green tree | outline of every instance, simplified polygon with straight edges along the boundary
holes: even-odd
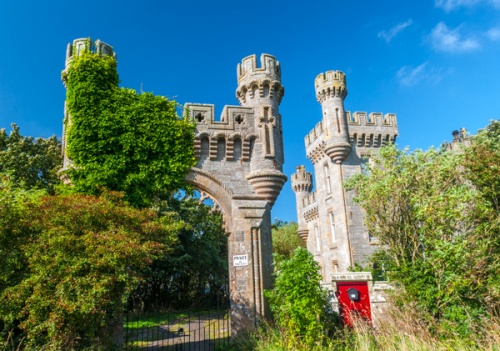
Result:
[[[291,257],[296,248],[300,246],[304,247],[304,244],[301,240],[297,233],[297,223],[293,222],[289,223],[276,219],[272,226],[272,232],[273,250],[276,255],[274,259],[287,259]]]
[[[139,283],[139,272],[170,246],[182,224],[168,216],[158,217],[156,212],[149,210],[138,210],[124,204],[120,194],[106,193],[99,197],[81,195],[53,196],[30,195],[20,190],[3,186],[0,192],[0,212],[9,214],[10,226],[0,226],[0,251],[3,257],[7,257],[7,265],[1,265],[0,316],[5,332],[18,330],[25,339],[24,343],[28,349],[39,349],[66,350],[101,347],[109,349],[113,342],[113,326],[121,325],[121,314],[129,292]]]
[[[48,138],[36,138],[21,136],[18,125],[12,124],[12,130],[8,135],[5,129],[0,129],[0,173],[8,173],[10,181],[17,186],[27,189],[35,188],[47,190],[50,194],[54,192],[54,186],[59,183],[59,177],[57,173],[62,166],[61,145],[55,136]]]
[[[325,331],[326,325],[325,318],[329,309],[326,292],[320,285],[321,277],[318,264],[306,249],[298,246],[289,259],[281,260],[276,264],[277,275],[274,289],[264,293],[269,298],[270,306],[277,323],[285,338],[288,349],[311,349],[322,344],[325,340]]]
[[[473,141],[471,146],[465,150],[465,157],[463,166],[467,172],[468,177],[474,185],[497,212],[500,212],[500,121],[497,120],[490,123],[485,129],[480,131],[472,139]]]
[[[402,285],[403,298],[422,311],[422,315],[436,320],[440,332],[468,334],[481,318],[494,312],[492,301],[498,302],[499,288],[497,273],[499,268],[498,251],[498,211],[494,211],[480,186],[473,186],[475,173],[465,160],[471,149],[464,152],[451,152],[443,150],[413,151],[399,150],[394,146],[388,146],[381,149],[378,155],[372,158],[369,174],[360,174],[346,181],[347,189],[356,191],[356,200],[366,211],[366,224],[370,233],[378,238],[381,244],[381,252],[378,257],[390,258],[392,270],[390,277]],[[477,163],[486,166],[483,158],[476,157]]]
[[[166,255],[160,257],[141,272],[143,280],[138,288],[134,291],[132,303],[140,305],[147,309],[162,307],[190,307],[209,297],[201,298],[208,283],[210,287],[210,294],[215,294],[223,285],[228,283],[228,257],[227,236],[223,227],[222,217],[220,213],[213,212],[211,207],[199,202],[199,199],[189,197],[182,200],[171,198],[165,208],[169,211],[175,212],[178,220],[182,221],[185,225],[179,232],[177,242],[171,246],[171,251]]]
[[[67,152],[75,167],[67,170],[75,191],[90,194],[97,194],[102,188],[124,192],[126,200],[138,207],[149,206],[155,198],[165,198],[172,192],[185,186],[184,177],[187,172],[195,163],[193,147],[194,125],[189,121],[178,116],[176,102],[150,93],[138,93],[133,90],[118,87],[119,78],[116,68],[116,59],[110,56],[101,56],[87,49],[73,58],[67,70],[62,74],[67,88],[67,106],[70,117],[65,123],[67,134]]]

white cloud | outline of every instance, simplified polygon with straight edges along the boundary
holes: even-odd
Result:
[[[406,87],[413,86],[417,84],[422,81],[425,81],[431,83],[436,83],[440,81],[442,77],[437,71],[429,66],[428,62],[425,62],[420,65],[416,67],[408,66],[403,66],[396,74],[396,78],[399,84]]]
[[[432,30],[430,36],[430,41],[435,50],[439,51],[448,52],[463,52],[472,51],[479,48],[480,46],[479,42],[475,39],[471,37],[463,38],[459,31],[459,28],[455,29],[449,29],[443,22],[439,22]]]
[[[381,31],[378,33],[378,37],[383,39],[388,43],[400,32],[409,26],[413,23],[412,19],[410,19],[405,22],[400,23],[393,27],[387,31]]]
[[[435,6],[443,9],[444,11],[449,12],[457,9],[460,7],[471,7],[482,3],[491,5],[497,8],[500,8],[500,0],[435,0]]]
[[[420,81],[425,78],[425,69],[428,63],[426,62],[414,68],[408,66],[404,66],[396,73],[396,77],[400,85],[405,86],[411,86],[416,84]]]
[[[499,41],[500,39],[500,28],[496,27],[497,28],[492,28],[485,32],[485,36],[492,41]]]

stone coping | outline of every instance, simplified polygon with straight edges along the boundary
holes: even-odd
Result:
[[[346,272],[344,273],[332,273],[331,278],[333,283],[337,282],[348,281],[371,281],[373,280],[371,272]]]

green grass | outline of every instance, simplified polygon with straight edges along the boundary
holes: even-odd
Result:
[[[124,324],[124,328],[129,329],[138,329],[159,326],[172,323],[177,320],[183,320],[189,318],[189,312],[152,312],[130,317],[126,320]]]
[[[181,311],[167,311],[147,313],[130,317],[124,323],[125,338],[128,350],[140,350],[152,346],[156,342],[161,342],[172,347],[174,341],[179,338],[186,338],[186,340],[193,341],[199,337],[199,330],[203,330],[202,339],[209,339],[213,341],[223,339],[229,338],[229,328],[226,327],[228,322],[229,317],[227,312],[217,315],[216,311],[212,310],[200,310],[191,312]],[[189,331],[187,325],[188,321],[192,323],[196,330]],[[180,327],[184,328],[184,333],[179,334],[178,331]],[[198,319],[201,319],[200,328],[197,329]]]

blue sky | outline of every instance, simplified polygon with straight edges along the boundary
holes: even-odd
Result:
[[[180,102],[215,103],[217,116],[225,105],[236,105],[236,65],[247,55],[266,53],[274,55],[281,63],[285,95],[280,108],[284,124],[285,158],[284,172],[290,177],[297,165],[305,164],[310,171],[312,166],[305,156],[303,138],[321,118],[321,109],[315,98],[313,80],[319,73],[334,69],[346,72],[349,92],[345,105],[347,110],[397,113],[400,136],[396,141],[400,147],[425,148],[451,139],[451,131],[464,127],[473,133],[500,116],[500,0],[424,0],[276,1],[193,0],[173,1],[164,0],[120,1],[0,0],[0,128],[9,128],[11,122],[18,124],[23,135],[40,136],[61,135],[65,91],[60,79],[67,44],[76,38],[87,37],[101,40],[113,46],[118,56],[118,66],[122,86],[149,91],[175,99]],[[284,220],[296,220],[295,198],[288,181],[275,205],[272,216]]]

